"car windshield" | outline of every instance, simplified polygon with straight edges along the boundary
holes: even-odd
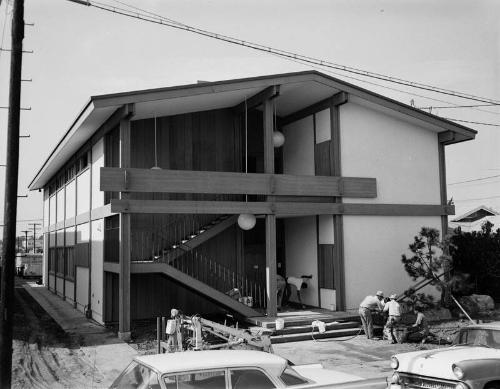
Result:
[[[454,343],[456,345],[463,345],[480,346],[489,347],[493,348],[500,349],[500,330],[493,329],[479,328],[472,328],[468,329],[462,329],[459,335],[456,339]]]

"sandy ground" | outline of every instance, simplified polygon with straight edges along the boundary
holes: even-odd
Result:
[[[18,282],[15,292],[16,304],[13,349],[13,369],[12,388],[99,388],[108,387],[117,374],[114,370],[108,370],[114,372],[104,376],[101,372],[107,360],[110,366],[116,364],[108,356],[97,363],[93,351],[100,343],[113,342],[105,337],[115,337],[111,332],[105,336],[99,333],[97,338],[93,338],[94,328],[90,336],[65,332],[61,328]],[[274,345],[274,352],[288,359],[296,364],[321,363],[325,368],[354,374],[364,378],[386,377],[390,375],[389,358],[396,353],[440,347],[432,344],[392,344],[384,340],[368,340],[362,335],[354,337],[314,340]],[[133,326],[133,341],[129,344],[140,354],[156,353],[156,324],[152,322],[136,322]],[[437,332],[444,337],[453,335],[459,327],[468,324],[464,321],[454,321],[434,326],[433,332]],[[497,311],[497,321],[500,316],[500,311]]]
[[[20,285],[16,284],[15,294],[16,302],[16,309],[14,321],[13,350],[13,365],[12,388],[91,388],[102,387],[100,384],[104,378],[95,367],[92,360],[87,357],[81,348],[81,339],[66,334]]]

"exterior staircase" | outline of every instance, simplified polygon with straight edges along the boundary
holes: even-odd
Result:
[[[223,306],[245,318],[263,315],[253,307],[265,308],[265,289],[263,285],[244,275],[240,274],[199,252],[195,249],[205,242],[219,234],[237,222],[237,215],[215,217],[210,220],[190,217],[180,218],[169,225],[154,231],[143,231],[138,233],[134,240],[135,244],[132,249],[132,257],[131,272],[136,273],[162,273],[191,289],[208,297]],[[238,289],[240,295],[235,298],[227,295],[234,288]],[[248,304],[250,296],[252,303]],[[241,296],[242,300],[237,299]]]

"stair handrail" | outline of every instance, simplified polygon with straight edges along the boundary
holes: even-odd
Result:
[[[181,256],[169,263],[161,261],[194,278],[224,293],[228,292],[234,288],[238,288],[242,296],[251,296],[254,300],[254,304],[263,307],[266,301],[264,297],[265,289],[259,281],[255,280],[251,280],[248,276],[235,271],[211,258],[194,250]],[[209,278],[209,272],[212,277],[215,273],[216,279]],[[200,277],[200,262],[203,266]],[[191,267],[189,261],[193,262]],[[220,285],[222,282],[222,288]]]

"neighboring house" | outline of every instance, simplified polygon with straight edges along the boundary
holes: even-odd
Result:
[[[447,216],[454,213],[454,206],[447,205],[444,145],[475,139],[475,131],[315,71],[302,72],[104,95],[92,97],[31,182],[30,190],[44,190],[45,286],[82,310],[88,310],[99,323],[119,321],[119,336],[129,337],[130,321],[168,313],[173,306],[187,313],[208,313],[224,307],[245,316],[261,315],[264,308],[270,316],[276,315],[276,273],[288,276],[313,275],[302,295],[304,304],[336,310],[357,309],[362,298],[378,289],[401,293],[410,281],[399,259],[423,225],[446,230]],[[241,303],[224,293],[237,286],[243,297],[253,297],[253,307]],[[250,228],[255,214],[256,226],[246,231],[237,225]],[[279,147],[281,137],[276,130],[284,134],[284,146]]]
[[[494,224],[493,230],[500,228],[500,214],[493,209],[483,205],[478,207],[477,207],[466,213],[460,216],[454,218],[450,221],[449,226],[452,229],[460,228],[464,232],[480,231],[484,223],[488,221]]]

